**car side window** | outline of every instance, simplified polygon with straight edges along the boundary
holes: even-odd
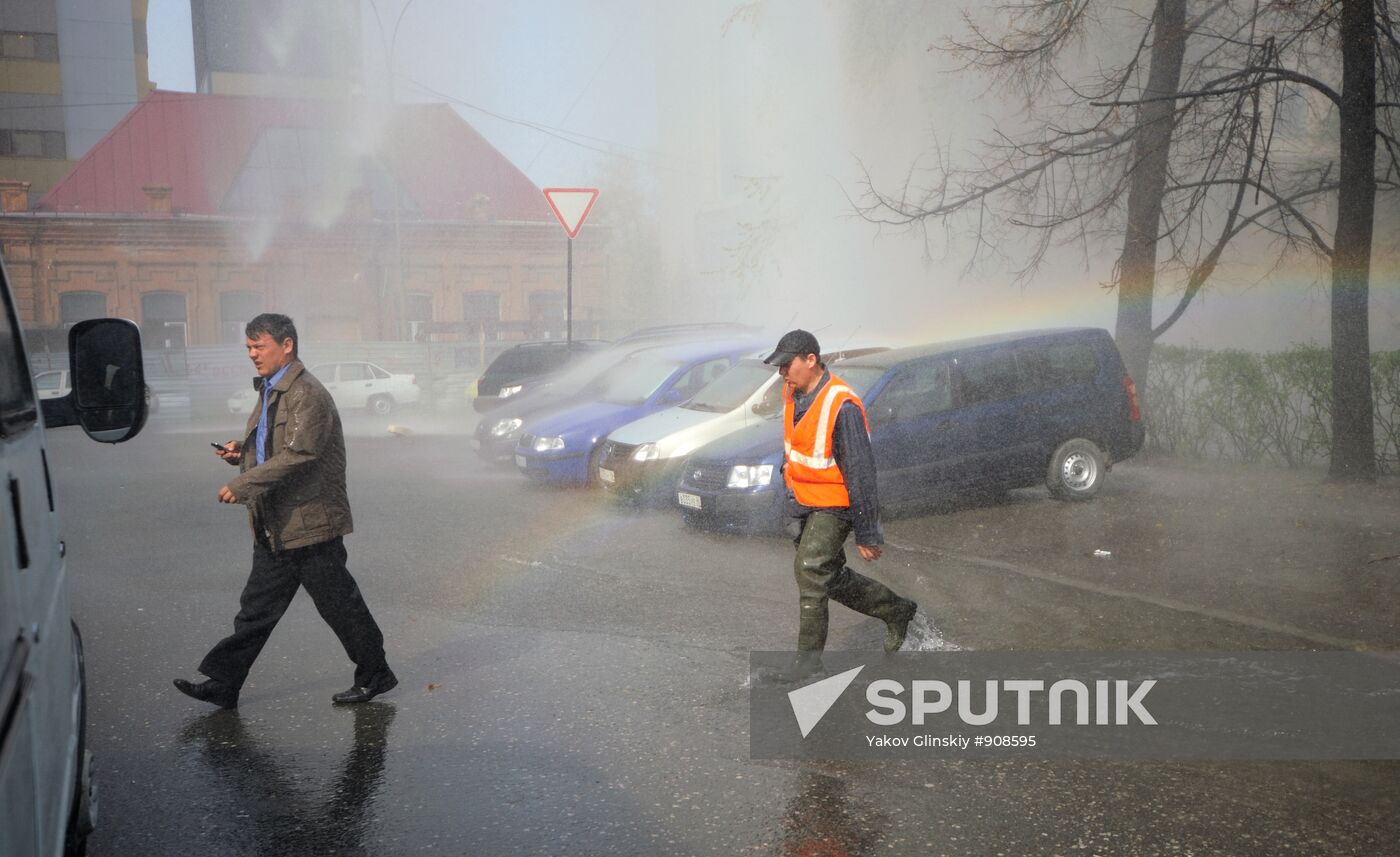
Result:
[[[755,412],[761,414],[777,414],[783,411],[784,405],[784,398],[785,383],[780,379],[768,386],[761,399],[754,407]]]
[[[62,375],[61,371],[47,371],[39,373],[35,376],[35,385],[37,390],[41,391],[60,390],[61,386]]]
[[[902,420],[936,413],[950,409],[952,402],[949,366],[945,360],[907,367],[894,376],[878,397],[876,413],[891,416]]]
[[[366,364],[358,363],[349,363],[340,365],[340,381],[355,381],[368,380],[370,377],[369,368]]]
[[[376,366],[370,365],[368,367],[374,378],[382,380],[390,378],[390,373]]]
[[[992,351],[970,354],[957,360],[958,387],[960,404],[964,406],[1010,398],[1020,393],[1018,373],[1012,351]]]
[[[21,432],[37,421],[37,409],[32,379],[28,370],[12,308],[7,300],[0,316],[0,427],[6,435]]]

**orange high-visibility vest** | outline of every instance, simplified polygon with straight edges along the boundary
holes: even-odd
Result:
[[[798,503],[813,508],[849,507],[850,502],[843,476],[834,459],[833,441],[838,411],[846,401],[853,402],[859,408],[868,433],[869,427],[863,404],[843,380],[832,374],[825,385],[818,389],[811,405],[795,426],[793,390],[790,386],[784,392],[785,483],[791,488]]]

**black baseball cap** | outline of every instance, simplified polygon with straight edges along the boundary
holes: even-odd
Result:
[[[821,353],[818,341],[812,333],[800,329],[796,329],[784,334],[777,344],[776,349],[763,362],[768,365],[783,366],[796,357]]]

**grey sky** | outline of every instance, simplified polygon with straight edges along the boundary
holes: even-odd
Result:
[[[846,196],[858,192],[861,160],[890,182],[930,155],[933,134],[965,156],[1000,105],[979,97],[983,83],[945,70],[928,47],[935,37],[912,29],[899,44],[862,45],[850,6],[781,0],[748,6],[732,0],[700,0],[676,6],[629,0],[539,0],[505,4],[475,0],[412,0],[393,48],[397,98],[404,101],[447,101],[540,186],[601,184],[620,161],[634,168],[654,196],[673,281],[682,285],[679,312],[782,324],[791,320],[862,341],[918,341],[1021,327],[1114,324],[1115,296],[1100,286],[1110,276],[1115,246],[1097,248],[1087,267],[1077,252],[1065,253],[1026,286],[1012,285],[1009,271],[993,266],[966,272],[968,244],[936,236],[931,261],[917,236],[882,234],[852,216]],[[1305,260],[1266,275],[1229,262],[1164,341],[1215,347],[1276,348],[1295,342],[1327,343],[1326,269]],[[164,89],[193,89],[189,10],[186,0],[151,0],[149,18],[151,77]],[[1400,348],[1400,292],[1394,264],[1378,263],[1373,289],[1373,348]],[[390,30],[404,0],[364,0],[365,62],[370,95],[382,98],[386,52],[373,4]],[[745,271],[735,260],[746,235],[739,223],[763,223],[758,266]],[[1175,304],[1169,283],[1156,311],[1160,318]]]

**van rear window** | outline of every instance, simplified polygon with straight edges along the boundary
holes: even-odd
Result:
[[[1093,383],[1100,368],[1094,347],[1086,343],[1060,343],[1042,347],[1022,349],[1018,351],[1017,357],[1028,391],[1048,390]]]

